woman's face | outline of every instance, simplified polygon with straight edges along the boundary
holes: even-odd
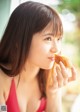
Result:
[[[59,53],[61,49],[61,48],[60,42],[61,43],[60,39],[61,41],[60,37],[54,37],[53,35],[53,31],[52,33],[53,29],[53,26],[50,22],[42,31],[35,34],[33,36],[31,44],[30,51],[28,57],[28,62],[40,68],[45,69],[51,69],[54,63],[54,55],[55,53]]]

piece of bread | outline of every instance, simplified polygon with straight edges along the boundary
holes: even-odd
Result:
[[[68,58],[64,56],[55,54],[55,61],[58,65],[60,61],[64,64],[65,67],[70,68],[71,68],[71,64]]]

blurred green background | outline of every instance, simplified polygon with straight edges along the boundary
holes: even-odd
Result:
[[[38,1],[43,3],[43,2],[48,4],[52,7],[56,9],[59,13],[61,17],[63,24],[64,29],[63,42],[62,53],[70,58],[70,59],[76,68],[77,72],[77,76],[79,80],[80,76],[80,0],[45,0],[41,1],[37,0],[32,0],[34,1]],[[80,109],[78,105],[80,103],[79,97],[78,99],[79,101],[77,101],[77,107],[76,104],[76,98],[79,96],[80,92],[80,81],[78,80],[76,81],[75,81],[69,84],[65,87],[61,90],[63,90],[62,94],[63,106],[63,112],[80,112]],[[11,13],[14,9],[16,6],[25,1],[28,1],[26,0],[0,0],[0,40],[4,31],[9,17]],[[78,110],[76,109],[79,108]]]
[[[69,84],[65,87],[63,88],[63,92],[62,96],[63,100],[63,112],[80,112],[80,105],[79,107],[80,101],[80,97],[79,99],[80,95],[79,96],[80,92],[80,79],[79,81],[80,77],[80,0],[59,0],[59,2],[56,7],[56,8],[59,12],[62,18],[64,30],[63,43],[63,47],[62,49],[64,54],[68,56],[73,63],[76,68],[77,72],[77,78],[78,80],[73,82]]]

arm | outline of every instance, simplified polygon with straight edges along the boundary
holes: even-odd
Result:
[[[0,105],[1,105],[5,104],[5,100],[2,92],[0,89]]]
[[[5,81],[3,80],[3,74],[1,75],[1,73],[0,73],[0,105],[5,104],[5,92],[4,92],[5,91],[5,83],[4,83]],[[1,72],[1,71],[0,71]]]
[[[47,103],[46,108],[46,112],[62,112],[62,99],[61,90],[59,90],[53,94],[49,94],[49,96],[47,96]]]

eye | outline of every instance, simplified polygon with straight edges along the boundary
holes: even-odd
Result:
[[[62,37],[60,37],[56,40],[59,41],[63,40],[62,39]]]
[[[50,37],[46,37],[45,40],[50,41],[53,39]]]
[[[62,39],[58,38],[57,41],[60,41]]]

